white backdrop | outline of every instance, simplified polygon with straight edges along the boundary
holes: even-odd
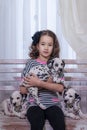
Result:
[[[61,18],[62,27],[63,33],[65,37],[70,45],[74,50],[76,52],[77,58],[82,59],[87,59],[87,12],[86,14],[87,10],[87,0],[60,0],[59,3],[60,7],[59,12],[59,14]]]
[[[50,29],[56,33],[58,37],[60,43],[61,49],[61,57],[64,58],[74,58],[76,57],[75,53],[69,45],[69,44],[65,39],[62,33],[62,28],[64,33],[68,31],[64,31],[64,24],[61,25],[61,11],[63,8],[60,10],[60,4],[61,4],[61,7],[64,6],[66,4],[62,5],[63,4],[58,2],[61,0],[25,0],[0,0],[0,59],[5,59],[24,58],[28,58],[28,48],[31,43],[31,37],[35,31],[42,29]],[[65,19],[62,17],[62,23],[65,23]],[[66,38],[70,43],[70,40],[68,40],[68,35]],[[66,37],[65,33],[64,34]],[[60,1],[62,2],[62,0]],[[64,21],[63,20],[64,19]]]

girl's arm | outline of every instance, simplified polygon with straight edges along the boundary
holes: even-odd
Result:
[[[19,89],[22,94],[27,94],[28,92],[27,88],[21,85],[20,84]]]
[[[32,74],[33,75],[29,77],[25,77],[24,80],[28,82],[29,86],[28,87],[36,86],[40,88],[43,88],[48,89],[54,91],[58,92],[56,91],[61,92],[64,90],[64,86],[61,84],[50,82],[49,81],[47,82],[40,80],[36,75]]]
[[[62,84],[54,83],[53,83],[41,81],[40,82],[38,85],[39,88],[40,86],[46,89],[47,89],[58,92],[62,92],[64,90],[64,86]]]

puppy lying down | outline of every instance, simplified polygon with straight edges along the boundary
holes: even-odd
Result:
[[[80,104],[81,100],[81,98],[77,92],[75,92],[77,91],[72,88],[68,88],[67,90],[66,88],[63,94],[63,101],[61,102],[62,108],[63,111],[66,117],[69,117],[73,119],[82,119],[80,118],[84,119],[87,119],[87,114],[84,114],[81,110]]]
[[[27,94],[23,95],[19,92],[21,91],[15,91],[11,94],[10,98],[4,100],[1,104],[1,108],[5,115],[10,116],[16,116],[20,118],[25,118],[26,117],[27,105]]]

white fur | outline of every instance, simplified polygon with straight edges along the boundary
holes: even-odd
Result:
[[[82,119],[80,118],[84,119],[87,119],[87,114],[84,114],[81,110],[80,104],[80,100],[81,100],[79,95],[77,94],[76,90],[72,89],[74,88],[69,88],[67,89],[66,89],[63,95],[64,100],[65,101],[61,102],[63,113],[64,111],[64,115],[73,119]]]
[[[25,103],[23,103],[22,96],[20,93],[20,91],[15,91],[11,94],[10,98],[4,100],[1,105],[2,106],[2,110],[3,110],[5,115],[10,116],[16,116],[20,118],[25,118],[26,110],[27,106],[27,102]],[[17,112],[16,109],[19,108],[19,109]]]
[[[52,77],[54,82],[59,83],[63,83],[64,81],[64,68],[65,64],[63,60],[59,58],[54,58],[51,60],[49,60],[47,65],[49,69],[49,72]]]
[[[33,73],[38,76],[41,80],[46,81],[50,75],[49,76],[48,70],[49,70],[47,66],[39,65],[38,66],[32,67],[29,72],[29,73],[25,75],[28,76],[32,75],[32,73]],[[38,88],[36,87],[30,87],[28,88],[29,94],[33,95],[32,96],[35,100],[38,106],[43,109],[47,109],[46,108],[40,101],[38,97]],[[26,87],[28,86],[28,83],[24,81],[23,82],[22,84]]]

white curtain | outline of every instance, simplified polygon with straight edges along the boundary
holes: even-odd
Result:
[[[68,43],[65,39],[62,33],[61,24],[61,17],[59,2],[60,0],[0,0],[0,59],[11,59],[18,58],[16,59],[28,58],[28,48],[31,43],[31,37],[35,31],[43,29],[49,29],[53,31],[57,34],[60,43],[61,51],[61,55],[59,55],[63,58],[74,58],[76,57],[75,53]],[[62,3],[61,4],[62,7]],[[62,2],[62,0],[61,1]]]
[[[87,0],[59,0],[59,14],[61,18],[62,28],[63,33],[68,42],[73,49],[76,53],[77,58],[80,59],[87,59]]]

